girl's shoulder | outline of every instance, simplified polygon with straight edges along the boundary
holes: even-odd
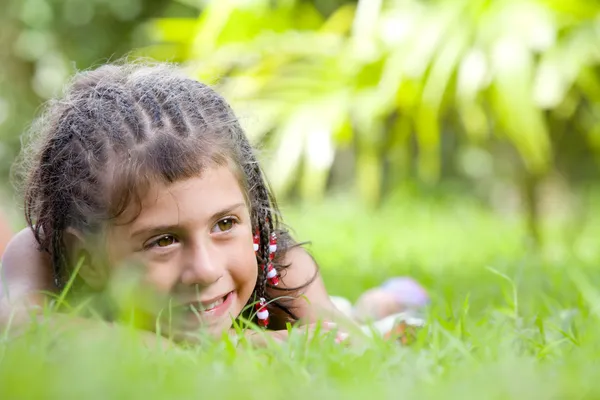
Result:
[[[51,261],[48,254],[39,250],[39,246],[30,228],[25,228],[18,233],[10,240],[2,257],[2,265],[0,271],[0,298],[9,298],[12,300],[20,297],[24,294],[42,291],[55,291],[52,275]]]
[[[281,263],[288,266],[282,275],[279,286],[271,291],[272,297],[283,296],[289,296],[293,298],[291,302],[290,307],[296,316],[305,322],[314,322],[320,319],[330,320],[336,320],[343,317],[331,300],[324,283],[317,264],[314,259],[306,249],[301,246],[292,246],[285,254]]]
[[[315,260],[309,252],[303,247],[299,245],[295,245],[287,250],[283,257],[283,259],[280,263],[286,266],[284,279],[282,279],[282,286],[287,289],[299,287],[311,284],[313,280],[318,279],[319,275],[319,269]]]

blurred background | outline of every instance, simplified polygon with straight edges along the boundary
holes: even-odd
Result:
[[[71,73],[128,55],[181,63],[191,76],[214,86],[233,104],[251,140],[260,147],[262,161],[288,221],[302,240],[311,240],[329,285],[335,293],[355,297],[360,290],[395,274],[413,274],[432,288],[442,275],[456,277],[455,284],[466,288],[487,265],[502,270],[535,252],[559,263],[574,259],[598,261],[598,165],[600,150],[600,2],[593,0],[205,0],[3,0],[0,16],[0,165],[4,212],[13,231],[24,225],[8,176],[23,133],[44,101],[58,94]]]

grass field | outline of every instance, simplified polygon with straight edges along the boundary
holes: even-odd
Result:
[[[550,221],[545,228],[546,243],[543,249],[535,252],[527,243],[522,224],[517,218],[500,218],[476,203],[458,199],[420,202],[399,196],[377,212],[367,212],[349,201],[332,199],[319,206],[283,209],[300,240],[311,240],[310,249],[320,263],[330,293],[355,299],[362,291],[394,275],[409,275],[421,281],[431,293],[432,305],[427,314],[427,326],[419,332],[416,342],[408,348],[376,339],[348,349],[335,344],[331,338],[307,341],[303,335],[293,336],[289,343],[256,350],[243,345],[236,349],[227,339],[198,348],[150,349],[139,343],[134,332],[105,332],[95,335],[74,330],[59,335],[43,327],[15,340],[4,335],[0,344],[0,399],[127,399],[190,398],[257,399],[286,398],[403,399],[410,398],[561,399],[600,398],[600,386],[596,380],[600,346],[599,314],[600,308],[600,278],[596,268],[600,255],[600,212],[590,217],[577,229]]]

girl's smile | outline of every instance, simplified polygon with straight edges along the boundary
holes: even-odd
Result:
[[[183,305],[184,320],[183,325],[191,328],[192,329],[200,323],[204,326],[209,326],[213,323],[218,322],[223,316],[231,316],[230,309],[236,300],[236,292],[232,291],[216,299],[212,299],[208,301],[192,301]]]

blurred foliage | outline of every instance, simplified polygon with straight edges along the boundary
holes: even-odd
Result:
[[[218,83],[225,94],[244,115],[253,115],[247,123],[249,132],[257,140],[265,138],[275,151],[270,170],[276,171],[274,186],[284,192],[298,187],[302,196],[320,197],[330,181],[332,165],[343,150],[349,148],[355,159],[356,182],[365,200],[378,204],[385,181],[403,178],[413,168],[420,181],[435,182],[441,177],[445,150],[453,162],[463,155],[465,176],[494,178],[479,159],[498,146],[508,143],[523,160],[516,172],[538,178],[557,166],[564,142],[580,142],[571,158],[577,160],[598,150],[600,78],[597,71],[600,58],[598,46],[600,3],[587,1],[488,1],[484,0],[408,1],[372,1],[344,5],[325,18],[311,3],[298,1],[222,1],[209,3],[197,19],[156,21],[156,40],[171,44],[153,56],[189,61],[197,78]],[[443,147],[447,135],[453,135],[453,142]]]
[[[143,23],[150,18],[172,14],[190,16],[194,15],[188,8],[173,2],[156,0],[4,0],[0,14],[0,100],[0,171],[5,178],[18,149],[20,136],[35,115],[37,109],[43,101],[59,93],[66,80],[75,70],[88,68],[122,56],[136,47],[149,44]],[[6,178],[0,181],[5,184]]]
[[[598,177],[597,161],[600,148],[600,22],[600,2],[589,0],[397,0],[323,1],[279,0],[160,1],[156,0],[103,1],[11,0],[5,19],[9,27],[1,42],[10,44],[9,66],[0,79],[3,91],[19,97],[16,101],[0,97],[0,127],[12,150],[18,133],[38,102],[56,91],[71,68],[68,60],[74,60],[80,69],[137,48],[134,54],[184,63],[194,77],[215,85],[232,102],[252,139],[270,151],[264,161],[276,192],[306,199],[321,199],[326,192],[355,187],[367,205],[379,205],[385,195],[409,180],[431,185],[456,180],[501,209],[510,208],[514,196],[529,214],[531,232],[536,236],[540,207],[550,194],[543,185],[550,182],[567,194],[574,188],[582,188]]]

